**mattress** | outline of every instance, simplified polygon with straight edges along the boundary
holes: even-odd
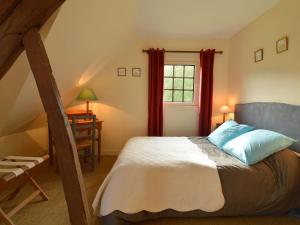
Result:
[[[300,158],[296,153],[288,149],[279,152],[267,158],[263,161],[254,165],[250,166],[245,165],[237,159],[221,151],[204,138],[198,137],[188,138],[199,147],[199,151],[206,153],[210,159],[216,163],[225,199],[225,203],[224,207],[217,211],[213,212],[205,212],[200,210],[196,210],[184,212],[180,212],[172,209],[167,209],[160,212],[148,212],[144,210],[140,212],[132,214],[127,214],[120,211],[115,211],[105,216],[101,217],[101,225],[119,225],[135,223],[153,219],[173,217],[205,217],[220,216],[251,215],[282,214],[292,209],[300,207]]]

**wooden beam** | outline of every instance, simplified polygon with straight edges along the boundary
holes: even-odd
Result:
[[[2,0],[0,6],[1,4],[0,11],[0,24],[6,19],[15,8],[17,5],[21,0]]]
[[[27,31],[33,27],[37,27],[40,28],[54,12],[65,0],[0,0],[0,79],[5,75],[8,70],[23,51],[24,49],[22,44],[22,40],[24,35]]]
[[[41,99],[48,118],[48,122],[52,131],[52,133],[58,157],[58,162],[63,183],[64,191],[68,207],[70,219],[72,225],[86,225],[90,224],[90,212],[88,207],[86,194],[78,155],[71,128],[69,124],[68,119],[64,113],[63,107],[59,93],[44,46],[37,29],[31,28],[25,35],[23,41],[27,56],[33,73],[35,78]]]

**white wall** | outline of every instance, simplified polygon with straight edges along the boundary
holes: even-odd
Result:
[[[82,86],[91,86],[95,91],[100,101],[93,104],[94,111],[101,120],[104,120],[103,133],[103,150],[106,154],[111,153],[118,152],[129,138],[135,136],[142,136],[147,134],[148,104],[148,54],[142,53],[142,49],[147,49],[151,47],[156,47],[170,49],[199,50],[203,48],[214,48],[225,51],[223,55],[216,55],[215,64],[215,82],[214,105],[214,122],[220,121],[219,107],[227,101],[226,91],[227,89],[228,42],[224,40],[179,39],[146,39],[142,38],[137,40],[131,45],[127,46],[127,49],[101,71],[97,73],[93,79]],[[197,135],[198,127],[198,106],[190,105],[169,105],[164,106],[164,135],[181,136]],[[166,60],[192,61],[199,62],[199,55],[195,54],[191,55],[166,54]],[[143,75],[139,78],[131,76],[131,67],[141,67]],[[125,77],[117,77],[117,67],[126,67],[128,75]],[[79,103],[74,101],[71,106],[84,108],[84,104],[76,105]]]
[[[0,138],[0,158],[2,158],[9,155],[16,155],[14,154],[31,156],[40,155],[44,154],[48,152],[48,136],[47,127],[40,127],[42,128],[31,129],[27,130],[27,131],[1,137]]]
[[[213,123],[221,121],[219,110],[220,106],[227,103],[232,105],[239,102],[266,101],[276,101],[299,104],[300,100],[299,84],[300,80],[300,65],[298,61],[300,49],[300,30],[296,24],[300,19],[299,9],[300,0],[283,0],[265,14],[252,23],[229,41],[225,40],[213,40],[174,38],[137,38],[135,31],[134,18],[135,14],[134,1],[125,2],[119,7],[120,1],[92,0],[93,8],[92,12],[86,7],[82,9],[80,0],[74,0],[66,2],[54,19],[46,29],[46,33],[50,30],[50,34],[44,36],[47,49],[58,84],[66,103],[75,98],[81,87],[86,86],[92,86],[101,101],[93,104],[94,110],[99,118],[104,120],[103,133],[103,150],[107,153],[114,153],[119,151],[128,138],[147,134],[147,54],[143,54],[140,50],[155,47],[170,49],[181,49],[192,50],[205,48],[214,48],[225,51],[223,55],[216,55],[215,64],[215,70]],[[0,83],[1,102],[0,119],[0,134],[4,135],[22,130],[26,127],[27,131],[13,135],[0,137],[1,157],[8,154],[30,154],[34,152],[41,152],[47,150],[47,137],[46,118],[42,115],[29,124],[32,119],[38,115],[41,110],[40,102],[33,79],[28,67],[26,57],[22,56]],[[165,135],[193,135],[197,134],[198,106],[166,105],[164,109],[165,117]],[[121,77],[116,77],[116,68],[123,66],[129,69],[133,67],[142,67],[142,77],[138,78],[129,76]],[[289,35],[290,43],[290,50],[278,55],[275,51],[275,41],[285,35]],[[265,59],[258,63],[253,63],[253,54],[255,50],[263,47],[265,51]],[[175,55],[166,55],[166,59],[182,58],[190,60],[197,60],[198,56]],[[69,107],[85,107],[84,104],[73,101]],[[130,11],[121,10],[126,6]],[[102,16],[110,18],[101,20]],[[21,111],[26,108],[26,112]]]
[[[272,102],[280,102],[300,105],[300,65],[299,61],[300,51],[300,29],[298,23],[300,20],[300,0],[282,0],[282,1],[243,30],[230,40],[230,54],[229,77],[229,102],[232,106],[236,103],[257,102],[261,101]],[[280,54],[276,54],[276,41],[285,35],[289,35],[289,50]],[[257,63],[254,62],[254,51],[260,48],[264,48],[264,60]]]
[[[56,81],[65,105],[70,103],[79,90],[77,84],[86,82],[106,65],[111,60],[121,52],[130,44],[134,41],[136,36],[135,15],[136,0],[118,1],[120,0],[89,0],[87,4],[83,4],[83,0],[72,0],[65,2],[59,10],[47,23],[40,32],[43,37],[45,46],[47,51]],[[25,153],[16,146],[14,142],[10,144],[8,140],[14,140],[14,133],[16,138],[25,149],[35,149],[35,146],[27,134],[27,130],[31,130],[31,122],[43,112],[42,106],[33,76],[30,70],[25,53],[23,53],[0,82],[0,138],[7,141],[1,142],[0,149],[0,158],[6,150],[16,154]],[[34,121],[35,128],[45,127],[47,119],[43,118],[42,120]]]

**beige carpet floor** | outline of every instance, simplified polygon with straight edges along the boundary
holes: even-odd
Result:
[[[47,165],[47,162],[39,171],[36,175],[37,180],[50,197],[49,202],[44,202],[37,198],[34,202],[27,206],[12,218],[16,225],[70,225],[68,213],[61,182],[59,175],[55,173],[55,169]],[[289,216],[264,216],[262,217],[228,217],[214,218],[192,219],[168,219],[146,222],[139,225],[300,225],[300,219]],[[116,158],[107,156],[102,158],[101,164],[97,166],[94,172],[90,172],[87,168],[83,171],[89,202],[91,203],[102,181],[112,166]],[[27,188],[17,196],[17,197],[14,201],[2,203],[1,205],[4,209],[8,209],[16,204],[16,202],[23,198],[31,188]],[[100,224],[97,218],[93,216],[93,225]]]

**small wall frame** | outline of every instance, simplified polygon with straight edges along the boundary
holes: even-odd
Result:
[[[288,36],[284,36],[286,37],[283,37],[276,41],[276,50],[277,54],[281,53],[288,50]]]
[[[119,67],[117,70],[118,77],[119,76],[126,76],[126,74],[127,72],[125,67]]]
[[[132,76],[135,77],[141,77],[141,68],[132,68]]]
[[[255,62],[259,62],[263,60],[264,58],[264,51],[262,48],[257,50],[254,52],[254,60]]]

